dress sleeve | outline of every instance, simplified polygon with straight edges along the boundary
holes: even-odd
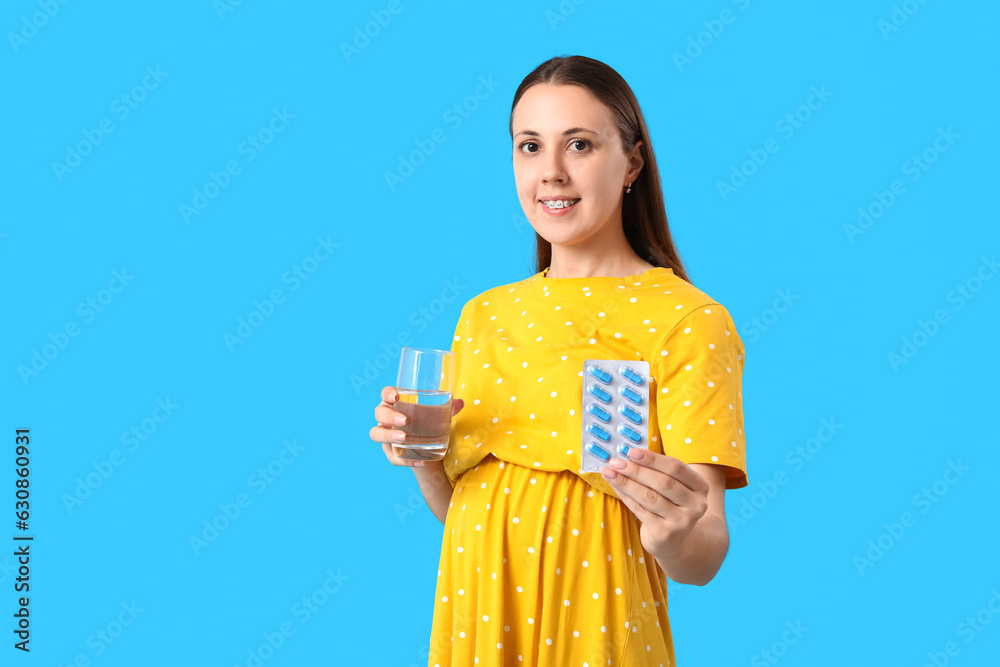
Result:
[[[462,361],[465,348],[469,339],[470,302],[467,302],[463,307],[457,320],[451,344],[451,351],[455,353],[455,390],[453,394],[457,399],[462,397],[462,390],[461,385],[464,381],[462,373]]]
[[[460,313],[451,342],[451,351],[455,353],[455,385],[452,398],[463,398],[464,390],[462,386],[466,381],[464,377],[462,364],[464,352],[469,334],[469,302],[467,302]],[[449,442],[449,452],[455,452],[457,447],[456,436],[456,423],[453,417]],[[450,475],[446,475],[453,490],[456,483]]]
[[[696,309],[681,319],[664,338],[651,361],[651,375],[655,380],[650,393],[655,392],[656,412],[663,453],[687,463],[702,463],[726,466],[726,488],[742,488],[748,485],[742,403],[742,375],[744,363],[744,347],[729,312],[719,303],[709,303]]]

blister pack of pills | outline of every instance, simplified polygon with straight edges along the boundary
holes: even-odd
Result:
[[[597,472],[614,457],[625,458],[620,450],[622,446],[648,449],[649,383],[649,362],[643,361],[589,359],[584,361],[582,401],[582,439],[581,470],[585,472]]]

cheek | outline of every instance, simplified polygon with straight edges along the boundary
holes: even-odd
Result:
[[[574,175],[574,180],[580,190],[589,194],[591,200],[595,202],[607,200],[609,183],[613,181],[613,173],[595,166],[588,166],[577,171]]]
[[[518,186],[517,192],[518,198],[522,205],[529,203],[533,200],[533,195],[526,187]]]
[[[518,196],[523,200],[526,196],[530,196],[530,185],[531,183],[529,174],[524,169],[515,169],[514,173],[515,185]]]

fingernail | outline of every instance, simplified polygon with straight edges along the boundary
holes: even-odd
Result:
[[[414,462],[413,465],[415,467],[424,467],[425,463],[421,461],[416,461],[418,462]]]
[[[610,481],[618,477],[618,473],[612,470],[606,468],[602,468],[601,473],[604,478]]]
[[[395,417],[394,423],[401,426],[406,424],[407,419],[405,415],[399,415]]]
[[[627,467],[627,463],[619,459],[616,458],[611,460],[608,464],[609,466],[619,470],[623,470]]]
[[[405,432],[401,431],[393,431],[392,436],[393,441],[402,442],[405,438]]]

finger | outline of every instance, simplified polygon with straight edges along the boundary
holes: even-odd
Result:
[[[626,493],[620,488],[621,482],[625,479],[622,475],[618,475],[612,479],[605,478],[613,488],[617,497],[627,506],[639,520],[644,523],[649,523],[662,517],[650,511],[639,502]],[[609,471],[618,472],[605,466],[601,469],[602,476]]]
[[[688,507],[693,504],[697,493],[671,475],[663,472],[658,469],[637,464],[631,461],[631,456],[636,450],[628,450],[626,456],[630,458],[627,462],[616,458],[609,462],[609,466],[617,470],[620,474],[633,480],[655,491],[671,503],[679,507]],[[649,454],[645,450],[642,454]],[[682,467],[686,465],[678,462]],[[622,452],[623,446],[618,451]]]
[[[370,428],[370,438],[377,443],[404,442],[406,434],[400,430],[395,430],[379,425]]]
[[[406,424],[408,420],[406,415],[394,410],[389,406],[381,404],[375,408],[375,417],[378,423],[384,426],[388,426],[392,425],[401,426]]]
[[[602,474],[615,489],[619,497],[627,496],[649,512],[665,519],[673,520],[677,518],[678,504],[665,497],[660,492],[658,488],[649,486],[636,478],[640,471],[650,472],[634,463],[621,461],[626,466],[622,471],[606,465],[602,470]],[[612,479],[608,479],[608,472],[618,473]]]
[[[390,463],[395,466],[416,467],[425,467],[424,461],[419,460],[411,460],[401,458],[394,453],[394,447],[388,443],[383,443],[383,450]]]
[[[454,417],[464,406],[464,401],[461,399],[453,399],[452,405],[453,409],[452,417]]]
[[[399,397],[398,392],[395,387],[391,386],[384,386],[381,392],[381,397],[383,401],[390,405],[398,401]]]
[[[629,448],[626,453],[619,449],[629,460],[643,467],[658,471],[676,480],[692,491],[699,492],[707,491],[709,486],[706,480],[693,469],[675,457],[650,451],[649,449]]]

